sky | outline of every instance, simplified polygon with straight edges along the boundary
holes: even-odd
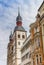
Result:
[[[38,11],[38,9],[43,1],[44,0],[0,0],[0,65],[7,65],[7,47],[9,40],[9,36],[11,32],[11,29],[13,32],[16,25],[16,18],[18,14],[18,6],[20,9],[20,15],[22,16],[22,20],[23,26],[27,32],[27,35],[29,35],[29,25],[34,22],[35,22],[36,18],[36,15]]]

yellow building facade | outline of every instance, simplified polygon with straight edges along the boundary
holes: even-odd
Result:
[[[33,65],[44,65],[44,0],[43,2],[38,10],[38,13],[36,17],[36,21],[30,25],[30,29],[31,41],[31,45],[32,49],[31,53],[31,57],[33,61]]]

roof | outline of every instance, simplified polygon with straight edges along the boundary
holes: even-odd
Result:
[[[17,31],[24,31],[26,30],[22,27],[24,26],[16,26],[14,30],[14,32]]]
[[[44,3],[44,0],[43,2],[39,8],[38,10],[38,12]]]
[[[22,18],[19,14],[16,19],[16,21],[22,21]]]
[[[18,15],[16,19],[16,21],[22,21],[22,17],[20,16],[20,12],[18,8]]]

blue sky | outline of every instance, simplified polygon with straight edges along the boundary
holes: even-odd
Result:
[[[7,45],[9,41],[9,36],[12,29],[13,32],[15,25],[16,27],[16,19],[18,12],[18,7],[20,7],[20,13],[22,17],[23,20],[22,20],[24,28],[25,28],[29,35],[29,25],[34,22],[36,18],[35,17],[37,13],[37,11],[43,0],[0,0],[0,65],[7,65]]]

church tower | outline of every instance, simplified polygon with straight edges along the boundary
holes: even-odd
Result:
[[[8,44],[8,50],[7,54],[8,52],[7,57],[7,65],[20,65],[21,63],[21,48],[23,44],[23,43],[27,37],[27,30],[26,32],[22,25],[22,18],[20,14],[20,11],[18,9],[18,16],[16,18],[16,26],[15,26],[13,34],[11,32],[10,39],[10,40]]]

